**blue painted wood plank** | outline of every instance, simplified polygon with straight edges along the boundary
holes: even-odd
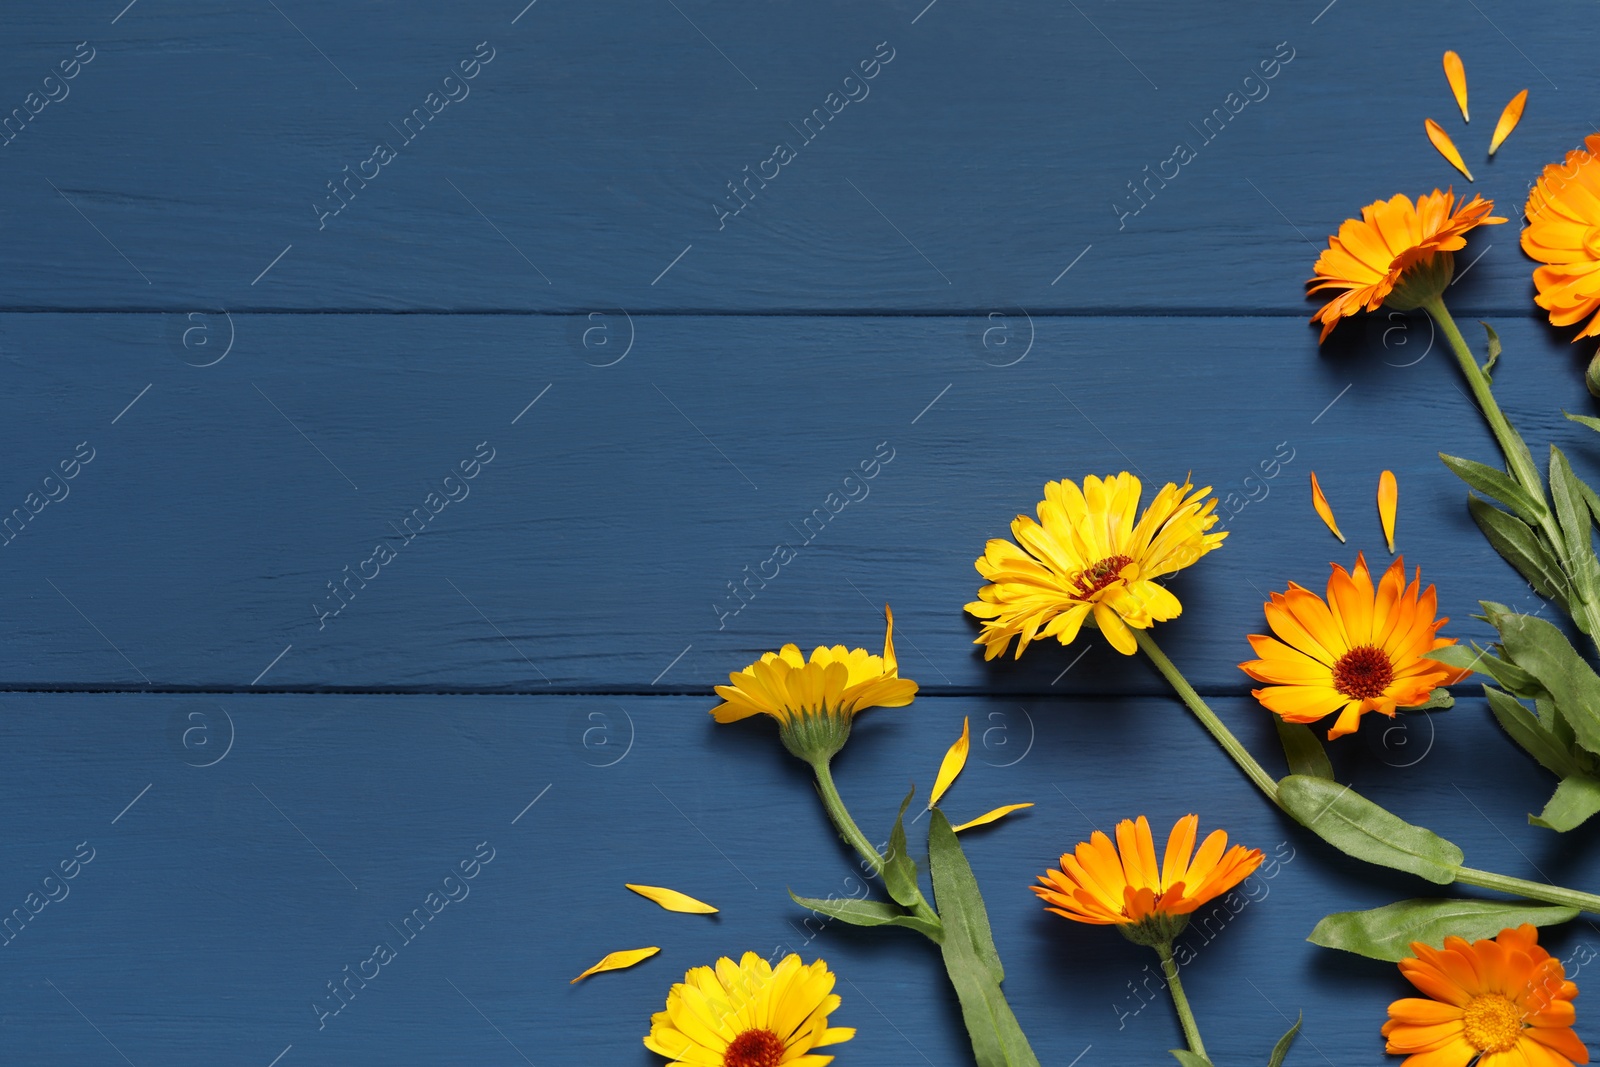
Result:
[[[1481,189],[1514,217],[1536,172],[1594,129],[1596,27],[1586,4],[1555,3],[1530,20],[1504,0],[1464,8],[1438,0],[1382,9],[1359,3],[1237,3],[1224,12],[1145,0],[1092,9],[1011,2],[775,5],[477,3],[444,11],[417,4],[219,5],[183,0],[97,8],[59,4],[12,13],[2,49],[9,78],[0,114],[17,115],[0,151],[8,239],[0,263],[4,307],[591,309],[1195,309],[1305,310],[1300,286],[1325,235],[1363,203],[1398,192],[1467,185],[1424,141],[1423,118],[1444,121],[1476,169]],[[1474,305],[1531,313],[1529,272],[1507,227],[1461,294]],[[1461,125],[1438,65],[1446,47],[1465,55],[1478,122]],[[1533,91],[1524,123],[1493,162],[1484,158],[1490,119],[1522,87]]]

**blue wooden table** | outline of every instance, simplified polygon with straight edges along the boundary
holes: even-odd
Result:
[[[840,1065],[964,1065],[971,1056],[934,947],[908,934],[810,924],[785,893],[843,893],[855,866],[767,723],[713,727],[710,686],[782,642],[876,645],[884,602],[894,605],[902,670],[923,687],[913,707],[869,712],[836,767],[843,792],[874,833],[971,719],[975,756],[946,807],[972,813],[1026,799],[1036,808],[963,837],[990,907],[1013,1006],[1046,1065],[1164,1064],[1181,1037],[1142,948],[1044,914],[1027,884],[1090,831],[1143,812],[1163,826],[1189,810],[1274,859],[1237,916],[1191,935],[1190,993],[1218,1065],[1258,1064],[1297,1012],[1307,1020],[1290,1064],[1381,1065],[1384,1006],[1409,990],[1394,968],[1305,942],[1321,915],[1427,894],[1417,879],[1350,863],[1265,804],[1149,669],[1093,638],[986,665],[961,608],[979,585],[971,560],[1054,478],[1132,469],[1155,485],[1189,473],[1228,499],[1228,545],[1174,582],[1186,613],[1159,633],[1167,650],[1251,748],[1280,770],[1273,727],[1238,669],[1268,592],[1384,552],[1372,500],[1380,469],[1400,474],[1400,549],[1437,587],[1454,636],[1485,639],[1478,599],[1536,611],[1540,602],[1477,534],[1440,449],[1492,462],[1493,444],[1426,318],[1381,313],[1318,347],[1301,281],[1338,221],[1379,196],[1467,185],[1423,140],[1422,119],[1458,119],[1438,64],[1446,47],[1466,57],[1476,122],[1450,125],[1502,213],[1515,218],[1536,171],[1597,127],[1594,5],[1317,0],[1212,6],[1136,1],[729,4],[668,0],[620,4],[117,0],[15,8],[4,16],[0,446],[6,624],[0,647],[0,912],[21,915],[0,944],[0,1062],[95,1065],[653,1064],[639,1038],[684,969],[747,950],[823,956],[839,974]],[[1472,865],[1593,889],[1600,880],[1593,827],[1562,836],[1526,825],[1553,783],[1500,734],[1473,685],[1451,711],[1373,724],[1332,748],[1341,781],[1463,845]],[[1477,234],[1450,296],[1458,319],[1491,319],[1506,344],[1495,390],[1530,442],[1558,441],[1586,474],[1600,473],[1600,447],[1560,411],[1590,412],[1581,350],[1537,316],[1515,223]],[[668,915],[624,890],[625,881],[670,886],[717,903],[717,917]],[[1493,161],[1477,164],[1495,112],[1528,87],[1528,117]],[[662,946],[637,969],[567,984],[608,950]],[[1595,955],[1600,929],[1584,921],[1545,934],[1562,959]],[[1352,544],[1334,543],[1308,506],[1315,469]],[[343,986],[383,941],[396,948],[374,979]],[[1600,1039],[1583,997],[1579,1036]]]

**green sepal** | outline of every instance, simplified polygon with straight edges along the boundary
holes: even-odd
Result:
[[[1299,1013],[1295,1023],[1279,1040],[1275,1045],[1268,1062],[1268,1067],[1281,1067],[1293,1042],[1299,1031],[1303,1022],[1303,1013]]]
[[[1496,330],[1487,322],[1480,319],[1480,324],[1484,327],[1487,337],[1487,358],[1481,369],[1486,379],[1490,379],[1490,373],[1503,350],[1502,344]]]
[[[1527,708],[1508,694],[1489,686],[1483,686],[1490,709],[1497,721],[1514,742],[1548,770],[1562,778],[1579,772],[1576,762],[1566,748],[1554,739]]]
[[[1496,508],[1481,498],[1469,494],[1468,507],[1474,520],[1496,551],[1528,581],[1541,596],[1555,601],[1568,612],[1567,582],[1558,562],[1528,524],[1508,513]]]
[[[906,912],[897,905],[886,901],[853,898],[833,899],[810,898],[797,895],[790,891],[791,898],[798,904],[810,910],[856,926],[869,927],[889,925],[904,927],[918,931],[937,943],[941,941],[943,932],[938,924]]]
[[[1276,715],[1272,715],[1284,751],[1291,774],[1312,776],[1332,780],[1334,776],[1332,765],[1321,742],[1311,728],[1305,724],[1289,722]]]
[[[910,855],[903,823],[903,817],[915,793],[914,785],[902,803],[889,839],[889,851],[882,874],[886,890],[895,902],[906,907],[913,907],[921,898],[917,867]]]
[[[1415,712],[1452,709],[1454,705],[1454,699],[1447,689],[1440,687],[1432,690],[1427,698],[1421,703],[1400,708],[1397,710]]]
[[[1516,516],[1531,524],[1541,522],[1547,509],[1507,473],[1479,462],[1439,453],[1441,460],[1471,488],[1509,507]]]
[[[1315,776],[1291,775],[1278,782],[1278,800],[1286,811],[1300,823],[1346,854],[1372,863],[1406,871],[1437,884],[1452,883],[1465,856],[1460,848],[1425,828],[1410,824],[1349,788]]]
[[[1549,622],[1527,615],[1508,614],[1495,618],[1507,656],[1533,675],[1554,701],[1557,713],[1572,729],[1578,743],[1590,752],[1600,754],[1600,678],[1559,630]]]
[[[1454,899],[1409,899],[1370,910],[1332,913],[1319,922],[1306,940],[1321,946],[1345,951],[1393,963],[1411,954],[1410,943],[1418,942],[1440,949],[1446,936],[1459,936],[1469,941],[1496,937],[1504,929],[1526,923],[1539,927],[1567,922],[1580,914],[1576,908],[1521,902]]]
[[[1579,773],[1564,778],[1542,812],[1537,816],[1529,815],[1529,822],[1533,825],[1561,832],[1573,829],[1586,821],[1600,810],[1600,781],[1588,775]]]

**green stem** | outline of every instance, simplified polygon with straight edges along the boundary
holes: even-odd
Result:
[[[821,758],[811,764],[815,772],[819,791],[828,815],[840,834],[858,853],[870,868],[872,876],[881,878],[886,861],[861,830],[844,804],[832,776],[828,758]],[[918,917],[938,922],[938,915],[922,897],[919,890],[917,900],[911,909]]]
[[[1190,1051],[1204,1059],[1207,1055],[1198,1030],[1197,1024],[1179,978],[1179,968],[1174,958],[1170,942],[1153,946],[1160,957],[1169,992],[1178,1015],[1182,1029]]]
[[[1277,780],[1263,768],[1204,701],[1157,645],[1147,629],[1134,629],[1134,635],[1139,645],[1159,671],[1173,687],[1183,701],[1224,749],[1267,797],[1277,803]]]
[[[1456,873],[1456,882],[1472,885],[1519,897],[1539,899],[1554,904],[1571,907],[1594,914],[1600,915],[1600,896],[1592,894],[1466,867],[1459,867]]]

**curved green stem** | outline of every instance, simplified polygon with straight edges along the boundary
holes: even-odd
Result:
[[[1167,981],[1167,987],[1173,1001],[1186,1040],[1190,1051],[1203,1058],[1207,1057],[1192,1010],[1183,989],[1179,975],[1179,968],[1174,958],[1171,943],[1162,943],[1154,946],[1161,960],[1164,975]]]
[[[1497,891],[1513,896],[1538,899],[1554,904],[1571,907],[1600,916],[1600,896],[1593,894],[1507,876],[1463,866],[1456,870],[1456,882]]]
[[[881,878],[886,861],[858,826],[843,802],[831,773],[828,758],[822,758],[811,763],[817,778],[818,789],[830,819],[845,841],[853,847],[869,867],[873,876]],[[937,922],[939,917],[932,907],[922,898],[919,889],[918,898],[911,911],[922,918]]]

